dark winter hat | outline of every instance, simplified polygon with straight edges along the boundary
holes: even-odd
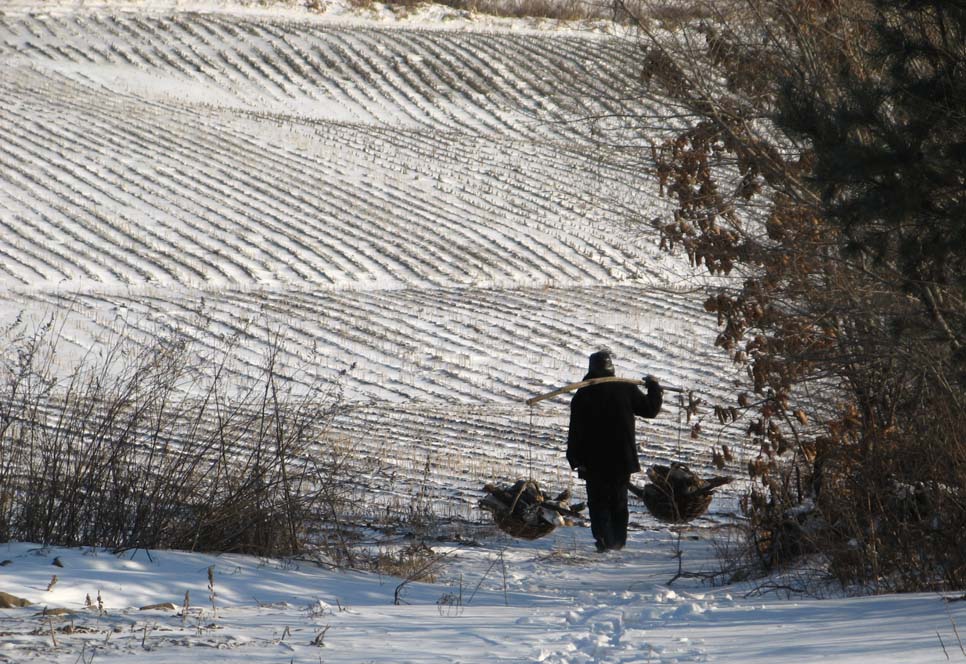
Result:
[[[612,360],[612,353],[608,350],[601,350],[590,355],[588,373],[594,377],[615,376],[615,372]]]

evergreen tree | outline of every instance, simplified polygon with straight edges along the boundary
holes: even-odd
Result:
[[[815,167],[812,176],[820,192],[827,217],[843,229],[848,253],[871,257],[877,264],[895,267],[904,288],[922,299],[936,319],[952,314],[937,302],[935,288],[953,287],[961,295],[966,288],[966,3],[943,0],[876,0],[871,16],[856,27],[874,33],[857,57],[833,59],[839,66],[830,72],[831,81],[816,80],[815,70],[801,69],[802,75],[783,78],[774,116],[780,127],[805,139],[814,147]],[[961,318],[942,331],[955,346],[963,344],[965,329]]]

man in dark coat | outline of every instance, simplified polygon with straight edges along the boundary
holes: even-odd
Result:
[[[645,379],[646,395],[634,384],[625,382],[607,382],[580,388],[572,398],[567,451],[568,462],[586,482],[589,516],[598,551],[622,548],[626,542],[628,519],[628,487],[631,474],[641,471],[635,437],[635,416],[654,418],[662,407],[662,389],[656,380],[649,376]],[[599,351],[590,355],[589,370],[584,380],[615,375],[610,351]]]

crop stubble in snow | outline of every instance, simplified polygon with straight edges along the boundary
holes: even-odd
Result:
[[[292,382],[342,377],[350,408],[335,424],[363,457],[381,457],[383,477],[433,483],[434,490],[472,505],[483,481],[530,472],[557,485],[571,483],[563,458],[566,399],[539,406],[532,423],[521,399],[581,377],[587,353],[603,345],[615,350],[622,373],[649,372],[711,398],[724,395],[730,371],[728,359],[711,348],[715,330],[701,308],[702,296],[687,265],[661,254],[644,229],[624,226],[622,206],[631,205],[645,218],[661,204],[645,174],[602,157],[580,119],[626,111],[636,45],[613,37],[348,25],[306,20],[254,19],[228,13],[12,11],[0,16],[0,98],[0,277],[3,320],[62,312],[68,352],[118,333],[144,341],[178,330],[204,349],[217,349],[231,336],[238,337],[237,381],[256,372],[270,334],[282,332]],[[704,444],[694,447],[672,401],[660,419],[644,426],[649,461],[682,458],[701,468],[710,461]]]

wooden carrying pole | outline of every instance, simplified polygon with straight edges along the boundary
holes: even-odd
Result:
[[[601,383],[614,382],[621,382],[639,385],[645,385],[645,381],[640,379],[635,379],[610,376],[590,379],[575,383],[569,384],[548,393],[527,399],[525,403],[531,406],[540,401],[547,399],[588,386]],[[662,390],[666,392],[683,393],[687,391],[680,388],[661,386]]]

